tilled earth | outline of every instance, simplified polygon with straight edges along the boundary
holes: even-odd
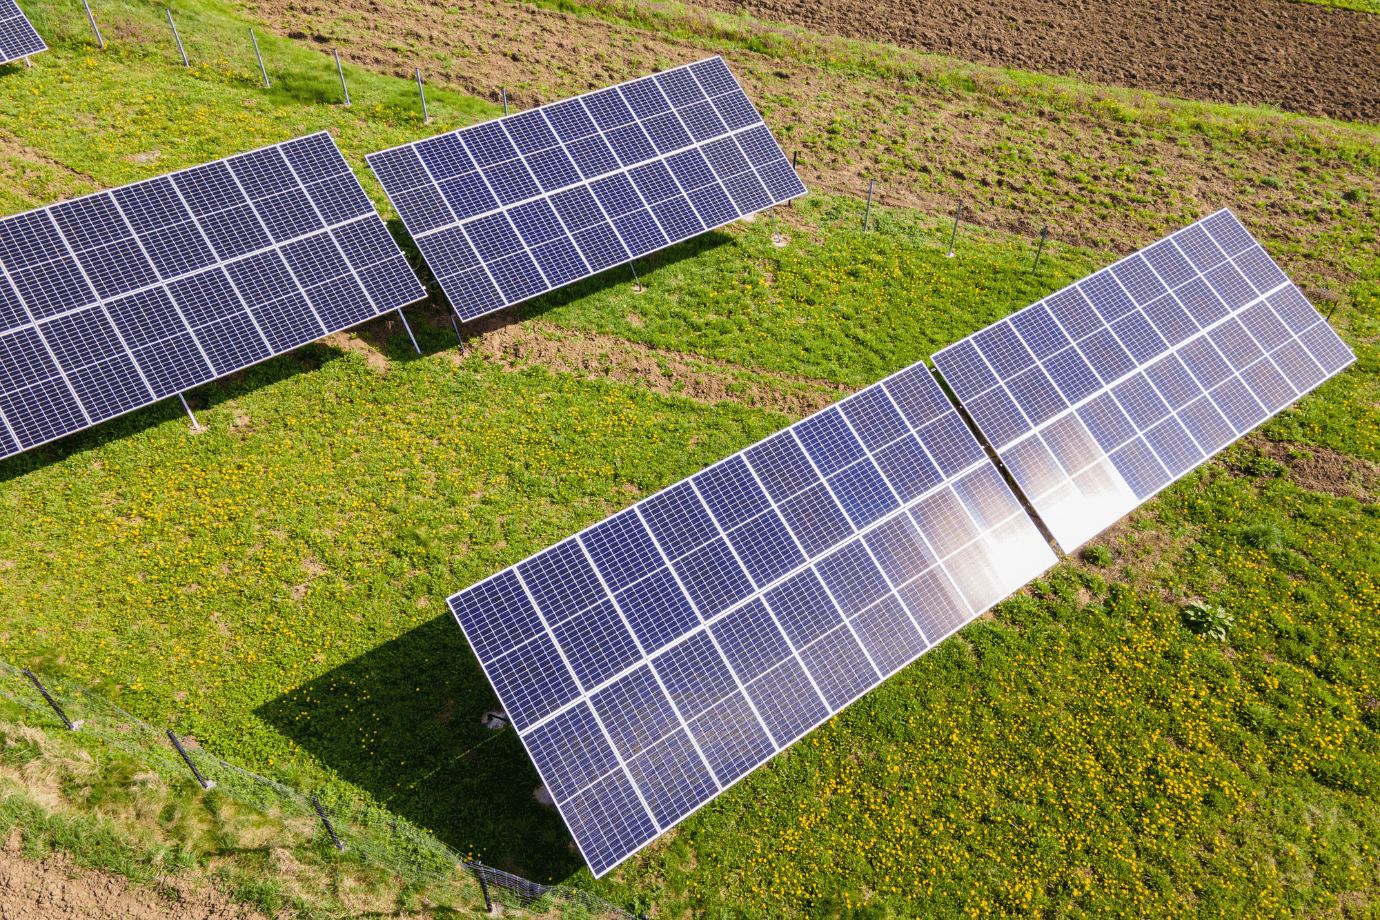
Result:
[[[940,0],[695,0],[697,5],[723,12],[747,11],[752,16],[852,38],[880,41],[983,63],[1057,75],[1077,74],[1094,82],[1144,89],[1181,98],[1235,104],[1276,104],[1289,111],[1374,123],[1380,120],[1380,16],[1285,0],[1008,0],[956,4]]]

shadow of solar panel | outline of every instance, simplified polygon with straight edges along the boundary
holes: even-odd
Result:
[[[451,609],[514,721],[592,871],[601,874],[1056,561],[1051,550],[924,365],[916,364],[450,598]],[[1057,448],[1072,456],[1067,435]]]
[[[1071,551],[1204,460],[1351,364],[1355,357],[1232,214],[1224,209],[933,355],[935,364],[1062,548]]]
[[[367,159],[460,319],[469,320],[675,244],[805,193],[805,187],[725,63],[716,57],[448,134],[368,155]],[[456,224],[476,218],[490,223],[507,215],[522,236],[504,249],[476,245],[482,264],[459,270],[449,252]],[[523,231],[524,209],[549,200],[556,216],[536,240]],[[521,260],[508,259],[521,248],[528,254]]]
[[[0,63],[9,63],[46,50],[48,46],[38,34],[22,11],[12,0],[0,5]]]
[[[0,348],[13,354],[0,396],[0,427],[7,456],[238,370],[424,297],[425,293],[327,133],[320,133],[0,220],[0,262],[12,283],[0,283]],[[53,354],[46,363],[30,356]]]

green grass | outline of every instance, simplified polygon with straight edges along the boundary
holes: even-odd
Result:
[[[0,655],[90,684],[139,716],[196,736],[211,752],[309,789],[379,801],[464,852],[540,881],[569,879],[626,904],[656,902],[662,915],[860,917],[858,902],[901,916],[1262,916],[1368,910],[1375,893],[1375,751],[1377,519],[1368,506],[1303,491],[1237,452],[1166,491],[1092,567],[1070,562],[918,663],[722,797],[605,882],[588,879],[559,820],[530,799],[538,779],[513,732],[491,733],[476,724],[493,695],[442,603],[447,595],[783,426],[783,416],[731,403],[709,406],[624,385],[459,359],[450,332],[419,324],[424,358],[395,336],[386,374],[328,346],[312,345],[191,394],[207,433],[191,434],[177,404],[166,402],[0,464]],[[861,386],[1107,262],[1110,256],[1056,245],[1033,276],[1029,240],[964,230],[957,259],[944,259],[948,229],[935,220],[882,209],[875,234],[858,232],[859,203],[812,197],[791,218],[789,248],[771,247],[765,220],[707,236],[639,266],[649,291],[636,296],[615,272],[529,304],[525,318],[678,350],[766,372]],[[5,203],[26,208],[59,190],[120,183],[320,128],[336,129],[348,158],[493,112],[459,99],[441,124],[423,129],[402,100],[406,82],[378,78],[377,103],[344,110],[307,93],[265,94],[237,64],[185,71],[162,50],[90,50],[75,33],[30,71],[12,69],[0,83],[4,128],[29,148],[14,164],[43,158]],[[1336,320],[1357,348],[1360,364],[1266,428],[1267,435],[1377,459],[1377,279],[1351,284]],[[1189,632],[1177,607],[1198,596],[1234,615],[1227,646]],[[1278,528],[1279,549],[1250,547],[1257,527]],[[157,24],[154,8],[131,7],[130,22]]]
[[[1380,3],[1375,0],[1295,0],[1295,2],[1305,2],[1342,9],[1375,14],[1380,14]]]

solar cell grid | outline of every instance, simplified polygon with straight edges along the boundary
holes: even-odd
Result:
[[[395,309],[426,295],[372,207],[349,206],[341,219],[328,221],[313,200],[311,182],[344,180],[361,199],[364,194],[325,132],[0,220],[0,292],[6,331],[20,330],[11,367],[22,372],[0,384],[0,411],[9,440],[2,445],[7,454],[19,452],[273,356],[374,315]]]
[[[875,385],[454,596],[451,608],[524,740],[591,868],[601,876],[636,849],[1054,562],[1053,554],[922,363]]]
[[[1204,459],[1351,363],[1351,353],[1230,212],[1224,209],[932,356],[935,363],[1062,547],[1072,550]],[[1024,362],[1013,338],[1038,357],[1039,368],[1020,370]],[[1050,353],[1048,343],[1072,339],[1076,349]],[[1043,384],[1046,373],[1060,396]],[[1076,441],[1080,450],[1059,449]]]
[[[368,155],[368,160],[459,316],[466,321],[684,240],[805,192],[796,174],[722,59],[714,58],[437,137]],[[448,252],[455,225],[476,218],[486,221],[509,218],[521,227],[517,211],[547,197],[554,206],[558,223],[546,226],[540,242],[523,236],[502,247],[478,247],[482,265],[456,271]]]

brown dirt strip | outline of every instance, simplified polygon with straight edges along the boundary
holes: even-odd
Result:
[[[64,852],[37,861],[25,858],[19,835],[15,831],[0,851],[0,918],[7,920],[188,920],[265,920],[264,915],[237,904],[210,885],[196,887],[174,879],[164,880],[160,893],[131,886],[128,879],[103,871],[78,867]]]
[[[1231,206],[1255,233],[1278,244],[1270,248],[1301,284],[1313,285],[1354,280],[1353,247],[1341,241],[1357,227],[1357,216],[1380,198],[1380,173],[1333,158],[1336,147],[1374,145],[1374,138],[1343,127],[1297,126],[1292,115],[1266,116],[1246,130],[1212,130],[1211,135],[1173,127],[1175,107],[1194,105],[1150,97],[1131,100],[1140,113],[1124,124],[1118,102],[1095,95],[1050,98],[1011,89],[996,72],[976,73],[974,91],[956,90],[950,75],[960,71],[912,51],[898,51],[890,58],[895,78],[871,80],[745,50],[722,51],[789,154],[799,150],[801,176],[812,190],[862,196],[869,176],[878,176],[878,204],[951,214],[956,198],[965,201],[965,221],[1034,237],[1048,223],[1054,239],[1126,254],[1223,205]],[[301,0],[249,0],[250,11],[279,31],[325,47],[345,46],[349,59],[377,71],[410,78],[417,62],[429,67],[429,80],[494,100],[505,85],[515,109],[530,107],[706,56],[701,45],[628,25],[495,0],[341,0],[328,6]],[[722,22],[678,24],[718,38],[731,26],[733,41],[781,40],[781,35],[747,20]],[[837,38],[806,38],[805,55],[813,59],[867,55]]]
[[[747,11],[752,16],[851,38],[878,41],[988,64],[1054,75],[1077,75],[1092,82],[1143,89],[1181,98],[1232,104],[1276,104],[1290,111],[1372,123],[1380,122],[1380,16],[1288,0],[1009,0],[959,4],[932,0],[697,0],[697,5],[723,12]]]
[[[457,346],[447,354],[457,365],[474,356],[512,371],[540,365],[553,374],[571,374],[586,380],[600,379],[638,386],[660,395],[686,398],[709,405],[727,401],[781,413],[793,421],[818,411],[852,392],[855,388],[823,380],[745,369],[729,363],[653,347],[610,335],[583,333],[540,321],[521,321],[520,308],[510,308],[458,326],[465,343],[463,353]],[[391,314],[322,339],[325,344],[360,355],[376,372],[387,373],[391,364],[385,354],[389,340],[403,331],[395,316]],[[416,308],[408,308],[413,318],[447,332],[453,331],[449,310],[430,300]]]

